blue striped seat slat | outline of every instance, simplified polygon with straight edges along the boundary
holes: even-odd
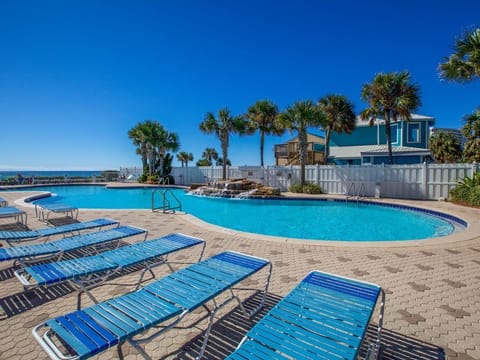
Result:
[[[99,335],[100,335],[104,342],[106,342],[107,346],[110,347],[118,343],[118,338],[109,330],[102,326],[96,322],[89,316],[85,312],[81,311],[75,311],[72,315],[76,316],[79,320],[86,324],[94,331]]]
[[[80,330],[78,328],[75,324],[71,322],[68,316],[61,316],[56,318],[55,321],[48,321],[47,324],[58,334],[62,336],[68,334],[75,338],[77,341],[71,345],[75,352],[83,357],[86,354],[93,354],[98,353],[99,349],[93,341]]]
[[[38,282],[46,283],[47,284],[52,282],[52,280],[55,281],[59,281],[55,279],[61,278],[60,279],[65,281],[66,277],[66,276],[63,272],[59,271],[56,267],[51,264],[47,263],[48,264],[36,265],[35,268],[36,268],[34,273],[32,274],[37,281]]]
[[[302,283],[298,288],[310,294],[311,294],[313,298],[318,298],[318,301],[332,302],[333,306],[341,307],[345,309],[355,309],[356,312],[361,312],[368,313],[373,304],[375,304],[375,301],[371,301],[360,297],[354,297],[328,288],[320,287],[313,285],[306,285]]]
[[[276,329],[267,328],[263,322],[256,330],[255,336],[251,338],[255,341],[250,344],[250,346],[254,346],[254,344],[262,345],[266,348],[274,349],[285,358],[299,360],[314,359],[318,359],[327,354],[322,348],[318,348],[304,343],[303,339],[290,337],[290,332],[287,336]]]
[[[207,287],[205,286],[201,288],[176,281],[173,279],[169,278],[153,287],[148,286],[145,289],[160,297],[167,299],[182,307],[182,308],[192,310],[221,292],[223,288],[213,287]]]
[[[48,236],[52,235],[61,234],[68,232],[84,230],[100,227],[118,224],[119,222],[111,219],[103,218],[98,219],[90,220],[89,221],[81,222],[53,227],[49,227],[35,230],[42,236]]]
[[[376,301],[377,298],[380,291],[379,287],[372,284],[368,284],[364,283],[356,282],[350,279],[346,279],[323,273],[313,272],[302,282],[311,283],[316,285],[338,291],[352,296],[359,297],[372,301]]]
[[[25,257],[50,254],[58,251],[56,247],[50,243],[46,244],[36,244],[28,246],[13,247],[7,248],[0,248],[0,261],[11,260],[20,258]]]
[[[98,305],[88,308],[83,309],[84,312],[97,322],[111,331],[121,340],[125,339],[129,334],[133,334],[137,333],[142,330],[141,326],[137,323],[128,317],[120,313],[115,309],[108,305],[103,303],[98,304]]]
[[[248,267],[252,269],[259,269],[266,265],[268,262],[262,259],[254,258],[244,254],[235,253],[231,252],[224,252],[212,257],[212,258],[239,265],[243,267]]]
[[[90,353],[90,348],[82,342],[82,337],[78,336],[77,332],[73,333],[71,332],[63,326],[63,321],[60,319],[63,317],[57,317],[57,318],[47,321],[46,324],[48,326],[70,346],[75,352],[79,357],[81,359],[86,357],[86,355]]]
[[[280,304],[278,308],[272,309],[271,315],[284,320],[293,322],[297,321],[302,324],[308,325],[311,330],[321,332],[323,327],[326,325],[333,328],[333,332],[337,334],[336,336],[342,336],[347,342],[351,335],[352,334],[357,337],[363,337],[363,330],[361,325],[357,323],[352,324],[345,318],[340,315],[337,319],[331,316],[332,315],[325,316],[321,310],[322,309],[299,309],[298,307],[292,306],[287,301]],[[300,314],[307,319],[298,318]],[[330,331],[328,328],[324,331]]]
[[[165,236],[163,238],[167,240],[185,245],[190,246],[204,242],[200,239],[196,238],[182,234],[177,233],[173,233]]]
[[[41,236],[40,232],[36,230],[27,230],[23,231],[0,231],[0,239],[3,240],[19,240],[24,239],[33,238]]]
[[[45,203],[43,204],[35,204],[38,206],[42,209],[48,210],[51,211],[58,211],[75,210],[78,208],[74,207],[73,207],[69,205],[61,203]]]
[[[60,251],[69,251],[88,246],[95,245],[109,241],[117,240],[125,237],[143,233],[146,230],[125,226],[81,235],[77,235],[50,242],[43,244],[38,244],[8,248],[4,249],[0,247],[0,260],[10,260],[25,257],[53,254]]]
[[[241,348],[234,353],[229,356],[228,359],[235,360],[263,360],[267,359],[272,360],[284,360],[288,358],[275,351],[271,349],[261,345],[252,340],[246,340],[243,344]]]
[[[329,326],[317,326],[301,319],[294,323],[289,322],[284,319],[278,319],[272,314],[264,319],[256,328],[249,333],[249,336],[264,343],[266,338],[270,338],[274,341],[279,341],[280,345],[276,346],[277,349],[288,353],[288,349],[295,349],[301,353],[307,350],[315,354],[317,353],[334,351],[337,355],[341,355],[345,358],[350,358],[355,355],[361,343],[361,338],[340,336],[333,331],[329,331]]]
[[[116,338],[111,334],[108,335],[108,338],[105,338],[93,329],[101,328],[94,322],[89,319],[86,323],[85,321],[89,317],[81,317],[75,312],[65,316],[65,318],[69,320],[70,323],[67,325],[73,326],[79,331],[83,333],[87,339],[94,344],[93,348],[95,352],[99,352],[104,350],[108,348],[112,342],[116,341]],[[101,332],[105,334],[105,332]]]
[[[340,328],[345,328],[346,331],[355,332],[355,327],[362,326],[369,321],[372,311],[367,314],[363,313],[359,313],[348,309],[343,309],[340,307],[334,307],[330,306],[330,303],[315,299],[310,299],[306,297],[296,299],[292,296],[285,300],[283,308],[288,309],[293,313],[296,313],[304,311],[309,311],[312,315],[310,316],[316,316],[326,322],[328,321]],[[303,309],[301,303],[298,302],[304,300]]]
[[[172,243],[170,241],[160,238],[126,246],[112,250],[96,255],[57,262],[50,265],[58,272],[56,277],[51,274],[54,270],[49,267],[47,268],[37,265],[32,266],[25,269],[36,280],[39,285],[43,285],[47,284],[76,278],[92,274],[92,273],[112,270],[118,268],[122,268],[144,262],[186,247],[197,245],[197,241],[191,245],[184,245],[181,243],[175,243],[175,248],[168,245],[167,247],[163,246],[162,242]]]

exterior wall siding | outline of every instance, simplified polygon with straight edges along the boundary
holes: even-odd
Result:
[[[455,186],[457,181],[467,177],[472,177],[479,169],[478,164],[428,164],[424,163],[409,165],[380,165],[362,166],[358,165],[342,166],[306,166],[305,177],[307,182],[320,185],[324,193],[358,195],[369,197],[377,196],[391,198],[437,200],[441,198],[448,198],[449,192]],[[300,182],[300,166],[269,166],[263,168],[259,166],[246,166],[236,167],[227,167],[227,178],[247,178],[266,185],[279,188],[283,191],[287,191],[290,186]],[[194,183],[208,183],[222,179],[222,167],[213,166],[211,167],[190,167],[186,168],[176,167],[171,171],[177,185],[190,185]]]

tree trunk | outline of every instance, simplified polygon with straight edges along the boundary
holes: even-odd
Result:
[[[299,151],[300,171],[300,185],[303,187],[305,183],[305,167],[306,147],[306,130],[301,130],[298,137],[299,143]]]
[[[387,111],[387,113],[385,113],[385,133],[387,142],[388,154],[388,160],[390,165],[394,164],[393,163],[392,147],[391,140],[391,132],[390,115]]]
[[[228,145],[222,142],[222,154],[223,158],[222,167],[222,178],[224,181],[227,180],[227,173],[226,169],[227,165],[228,147]]]
[[[264,140],[265,134],[262,130],[260,133],[260,149],[261,167],[265,166],[264,165]]]
[[[324,154],[323,165],[327,165],[328,161],[329,148],[329,144],[331,133],[330,127],[327,127],[325,130],[325,143]]]

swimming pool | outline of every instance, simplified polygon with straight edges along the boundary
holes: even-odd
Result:
[[[181,201],[184,211],[206,222],[231,229],[253,233],[291,238],[319,240],[360,241],[384,241],[417,240],[449,235],[456,229],[451,220],[456,220],[462,225],[462,220],[431,211],[427,211],[404,206],[377,204],[369,202],[356,202],[298,199],[251,199],[245,200],[221,198],[201,197],[186,194],[183,189],[171,189],[176,197]],[[55,196],[39,200],[41,202],[60,201],[80,208],[99,209],[150,209],[152,188],[106,188],[102,186],[46,186],[27,189],[52,192]]]

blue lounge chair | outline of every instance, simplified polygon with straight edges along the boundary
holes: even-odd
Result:
[[[53,202],[51,203],[35,203],[35,213],[38,218],[42,221],[48,223],[50,215],[51,213],[59,214],[57,213],[65,214],[65,216],[70,217],[74,219],[78,219],[78,212],[79,212],[78,208],[66,204]]]
[[[28,224],[27,223],[27,213],[24,211],[18,209],[18,208],[11,206],[3,206],[5,207],[0,207],[0,218],[8,218],[12,217],[14,218],[16,222],[21,223],[24,225]]]
[[[7,202],[4,198],[0,197],[0,207],[3,207],[8,206],[8,200]]]
[[[60,260],[65,252],[102,245],[114,241],[118,241],[124,238],[140,234],[147,236],[147,231],[140,228],[129,226],[121,226],[116,228],[68,237],[45,243],[5,248],[0,248],[0,261],[17,260],[24,268],[27,263],[53,258]]]
[[[109,226],[120,226],[118,221],[106,218],[100,218],[92,220],[53,227],[49,227],[33,230],[11,231],[0,231],[0,240],[5,240],[11,247],[21,242],[42,238],[48,239],[51,236],[72,233],[81,231]]]
[[[128,267],[144,263],[144,269],[138,281],[137,286],[141,283],[146,272],[150,272],[153,279],[155,276],[151,268],[167,263],[173,271],[167,258],[170,253],[202,244],[202,248],[198,262],[202,258],[206,242],[197,238],[178,233],[174,233],[159,238],[137,243],[101,253],[96,255],[51,263],[36,265],[15,271],[15,275],[26,288],[50,285],[68,281],[80,291],[78,307],[80,309],[80,295],[84,291],[93,302],[97,302],[88,290],[104,283],[115,275]]]
[[[230,301],[235,299],[242,305],[232,288],[236,284],[267,266],[269,270],[263,292],[265,296],[269,283],[272,264],[267,260],[235,252],[227,251],[200,262],[184,268],[135,291],[47,321],[35,327],[32,331],[34,337],[52,359],[85,359],[116,345],[121,358],[121,344],[129,341],[145,358],[149,355],[138,345],[170,329],[189,313],[212,300],[215,307],[210,314],[210,321],[205,333],[203,345],[199,357],[203,354],[216,311]],[[163,323],[168,323],[156,333],[142,340],[134,340],[132,337]],[[229,298],[220,304],[216,303],[214,298],[228,290],[231,292]]]
[[[383,290],[377,285],[351,279],[318,271],[313,271],[248,332],[234,353],[227,358],[231,360],[280,359],[358,359],[360,347],[366,335],[366,331],[378,299],[381,295],[380,313],[377,340],[369,346],[366,359],[376,358],[379,350],[383,319],[385,296]]]

